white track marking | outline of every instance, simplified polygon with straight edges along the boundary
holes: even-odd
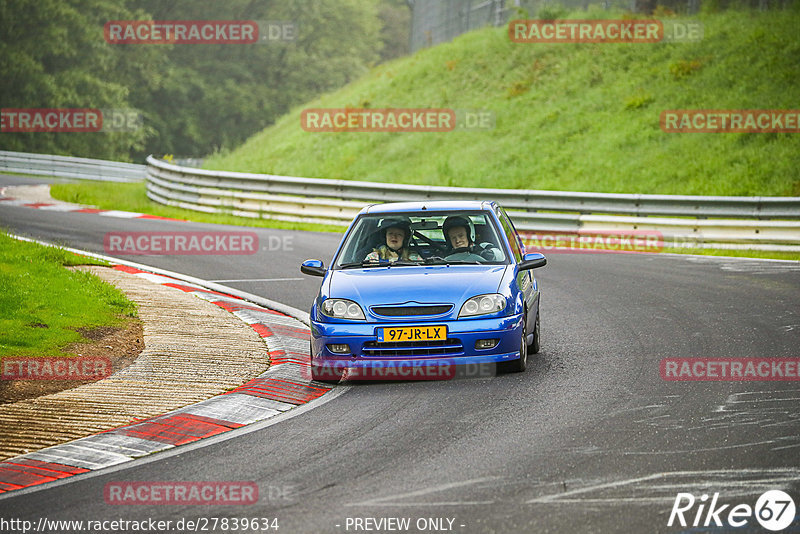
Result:
[[[455,501],[433,502],[428,501],[422,502],[388,502],[410,497],[416,497],[444,491],[455,488],[473,485],[478,483],[497,480],[502,477],[492,476],[494,477],[484,477],[458,482],[449,483],[404,493],[371,499],[362,502],[345,504],[345,506],[397,506],[401,507],[414,506],[466,505],[485,504],[490,504],[494,502],[493,500],[485,501]]]
[[[239,279],[217,280],[208,280],[209,282],[220,283],[243,282],[262,282],[285,281],[299,281],[304,279],[302,278],[264,278],[260,279]]]
[[[674,501],[676,491],[687,488],[724,488],[726,497],[756,495],[780,485],[800,482],[800,469],[793,467],[785,468],[689,471],[682,471],[651,474],[647,476],[590,484],[581,488],[542,496],[526,501],[530,504],[646,504]],[[606,497],[585,496],[596,491],[602,492],[623,489],[636,496],[617,495]],[[688,477],[685,482],[680,480],[681,477]]]

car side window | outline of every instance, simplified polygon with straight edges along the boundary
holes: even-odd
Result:
[[[364,258],[371,250],[371,241],[375,241],[372,237],[376,230],[376,221],[370,219],[365,217],[360,220],[353,229],[351,238],[346,242],[338,261],[338,265],[354,262],[361,262]]]
[[[505,234],[510,245],[516,262],[518,263],[522,260],[522,255],[517,238],[516,232],[506,214],[501,210],[498,214]]]

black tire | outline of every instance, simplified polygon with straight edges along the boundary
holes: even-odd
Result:
[[[540,323],[540,313],[537,308],[537,315],[535,323],[533,335],[533,339],[532,343],[528,347],[528,354],[538,354],[540,351],[540,334],[541,330]]]
[[[527,365],[527,355],[528,351],[526,325],[526,316],[523,319],[523,325],[520,343],[520,351],[521,355],[520,358],[514,360],[497,363],[497,369],[498,373],[512,373],[525,372]]]
[[[311,374],[312,380],[319,382],[326,383],[337,384],[341,379],[341,374],[337,375],[339,377],[331,376],[331,370],[324,370],[320,369],[316,366],[312,365]]]

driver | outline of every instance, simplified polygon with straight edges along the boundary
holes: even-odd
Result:
[[[498,259],[493,246],[489,243],[483,243],[477,246],[474,243],[472,223],[466,218],[462,216],[450,216],[445,221],[442,228],[446,241],[451,246],[451,253],[444,259],[451,260],[484,261],[484,260],[493,261]]]
[[[379,230],[383,232],[385,244],[381,245],[376,248],[365,257],[364,261],[369,262],[377,262],[383,260],[387,260],[393,262],[399,259],[410,261],[421,261],[422,259],[420,255],[409,249],[409,244],[411,235],[410,222],[408,219],[398,218],[396,219],[386,219],[380,222]]]
[[[484,259],[473,252],[473,242],[471,224],[465,217],[459,216],[449,216],[444,222],[442,229],[446,241],[451,247],[451,253],[444,259],[449,260],[476,260],[481,261]]]

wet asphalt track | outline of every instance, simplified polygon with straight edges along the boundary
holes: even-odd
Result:
[[[352,518],[410,518],[413,533],[418,519],[439,518],[455,532],[676,532],[682,528],[666,526],[677,492],[720,494],[720,502],[753,505],[764,489],[785,489],[800,507],[800,382],[664,382],[659,375],[659,361],[667,357],[800,357],[800,264],[651,255],[550,254],[547,267],[536,271],[542,290],[543,349],[524,374],[440,382],[359,383],[332,401],[275,425],[252,432],[231,432],[234,438],[173,455],[28,494],[0,499],[0,518],[179,520],[206,517],[277,517],[281,533],[330,532],[377,532],[354,528]],[[339,235],[256,229],[263,247],[279,241],[288,245],[249,256],[128,256],[132,260],[210,280],[250,280],[225,284],[306,310],[321,280],[299,274],[299,262],[313,256],[329,262]],[[103,235],[108,231],[231,230],[204,224],[119,219],[0,205],[0,226],[17,233],[103,253]],[[260,484],[260,503],[250,506],[109,506],[102,500],[105,483],[124,480],[163,481],[251,480]],[[25,178],[0,177],[0,186],[34,181]],[[696,506],[685,517],[694,520]]]

